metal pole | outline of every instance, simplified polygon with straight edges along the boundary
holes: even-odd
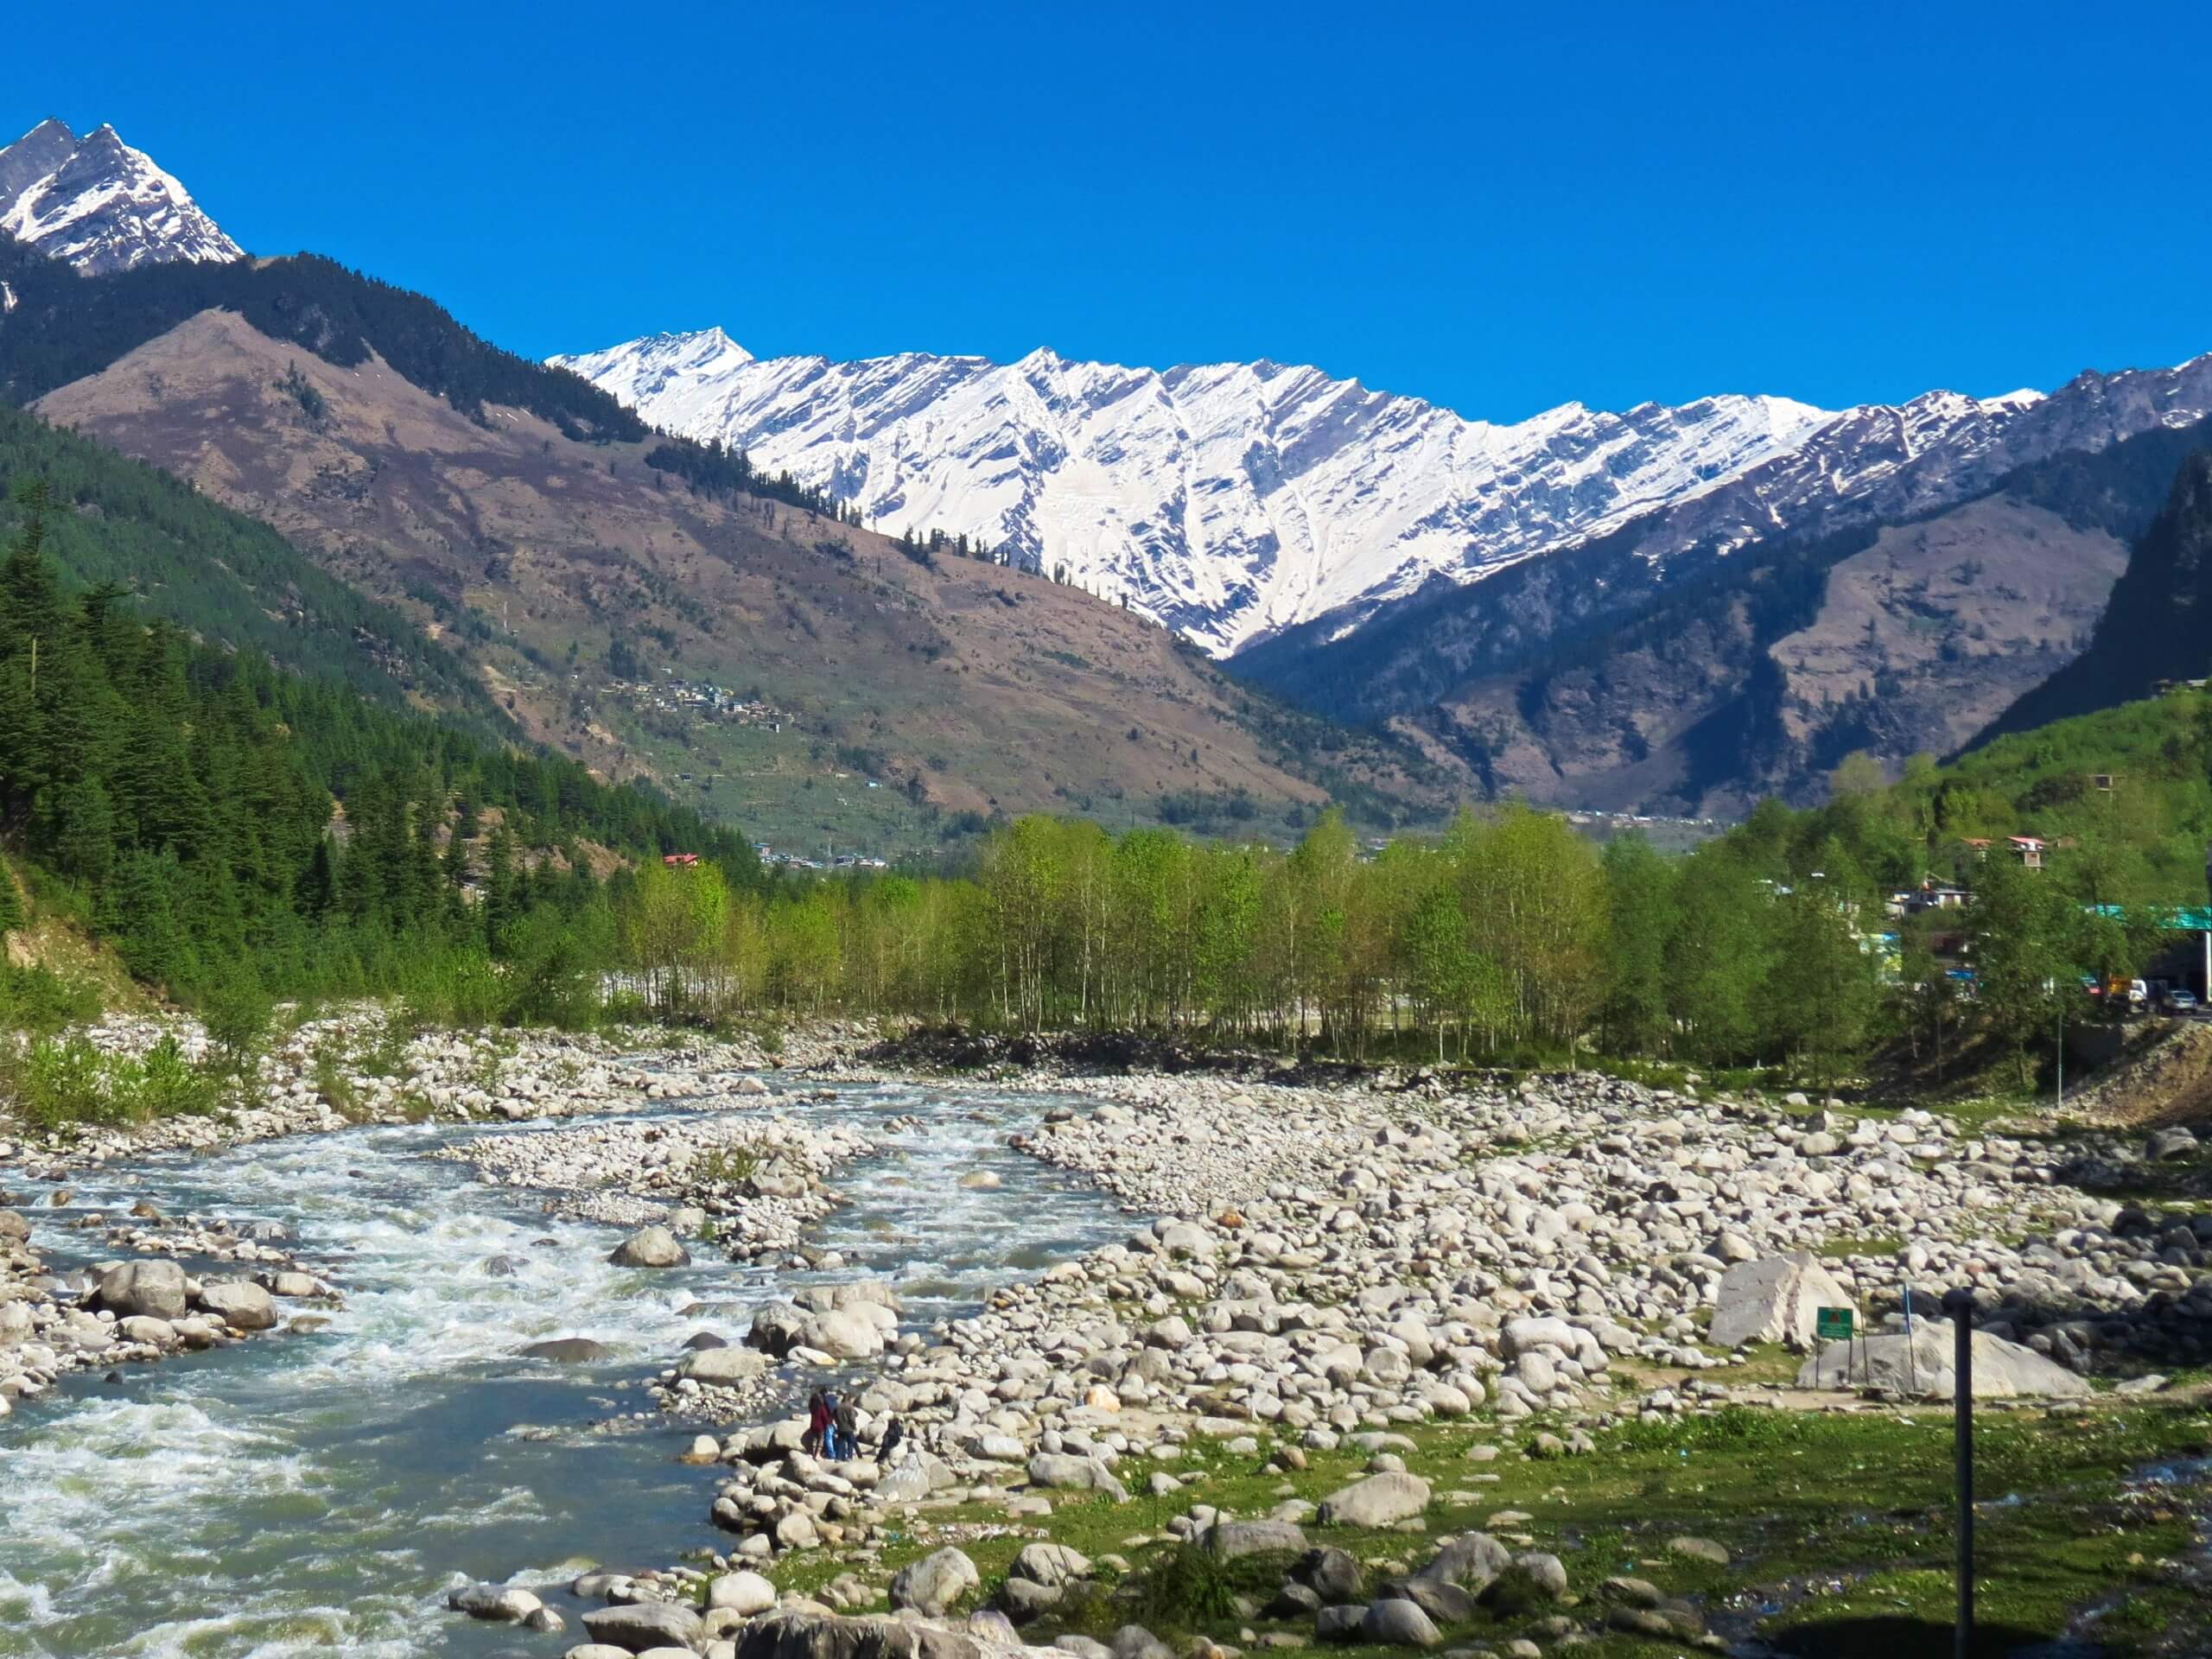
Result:
[[[1974,1303],[1971,1293],[1961,1287],[1945,1294],[1942,1309],[1952,1319],[1955,1335],[1955,1482],[1957,1491],[1957,1611],[1954,1649],[1955,1659],[1968,1659],[1972,1648],[1974,1607],[1972,1339]]]
[[[2064,1097],[2063,1045],[2063,1014],[2062,1007],[2058,1015],[2056,1058],[2056,1106],[2063,1110]]]
[[[1902,1280],[1904,1325],[1906,1340],[1905,1352],[1908,1370],[1908,1394],[1917,1397],[1916,1362],[1910,1275],[1909,1271]]]

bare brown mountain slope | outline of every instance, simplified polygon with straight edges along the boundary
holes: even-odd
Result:
[[[1911,753],[1954,751],[2082,650],[2128,558],[2123,541],[2101,527],[2076,524],[2044,506],[2000,493],[1872,535],[1870,544],[1829,566],[1808,620],[1778,635],[1765,632],[1757,590],[1770,571],[1653,628],[1628,632],[1599,660],[1539,675],[1481,679],[1459,687],[1426,722],[1439,751],[1486,753],[1492,786],[1567,805],[1733,815],[1766,790],[1810,798],[1844,752],[1867,748],[1895,769]]]
[[[262,335],[233,313],[208,311],[36,403],[38,413],[187,478],[205,492],[278,528],[349,582],[404,602],[468,658],[529,731],[613,777],[650,774],[784,845],[816,846],[825,835],[889,851],[931,840],[931,810],[1087,810],[1119,823],[1153,819],[1163,795],[1242,791],[1277,810],[1326,798],[1255,725],[1295,730],[1158,627],[1047,579],[945,556],[927,569],[888,539],[773,501],[702,497],[644,464],[645,445],[576,442],[528,413],[489,407],[480,424],[372,359],[345,369]],[[762,713],[713,712],[671,691],[670,676],[768,705]],[[649,664],[650,674],[618,683],[606,670],[616,641]],[[1371,781],[1404,786],[1385,760]]]

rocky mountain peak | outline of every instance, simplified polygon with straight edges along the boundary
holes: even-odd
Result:
[[[181,182],[105,124],[80,137],[59,119],[48,118],[0,151],[0,230],[87,274],[97,275],[167,261],[226,262],[243,257],[243,251],[200,208]]]

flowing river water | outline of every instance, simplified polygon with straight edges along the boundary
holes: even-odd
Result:
[[[0,1655],[254,1656],[551,1654],[578,1640],[573,1605],[566,1638],[473,1624],[443,1610],[446,1590],[461,1577],[542,1585],[592,1565],[663,1566],[719,1539],[708,1522],[713,1471],[675,1462],[699,1425],[667,1417],[612,1433],[591,1426],[652,1405],[638,1383],[674,1361],[686,1336],[703,1329],[738,1339],[753,1305],[812,1282],[883,1274],[899,1286],[910,1329],[973,1309],[983,1290],[1123,1234],[1128,1224],[1106,1194],[1003,1145],[1042,1109],[1040,1099],[880,1084],[839,1089],[833,1102],[776,1108],[867,1128],[881,1149],[834,1178],[849,1201],[817,1227],[814,1242],[847,1259],[837,1272],[796,1273],[731,1264],[702,1248],[690,1268],[648,1273],[606,1262],[622,1230],[544,1215],[544,1192],[480,1185],[468,1165],[429,1155],[442,1145],[533,1128],[385,1127],[247,1146],[211,1157],[162,1156],[82,1173],[68,1209],[37,1211],[38,1239],[56,1268],[100,1258],[105,1238],[55,1224],[148,1198],[164,1211],[284,1223],[303,1264],[332,1275],[345,1298],[319,1331],[277,1332],[208,1353],[79,1376],[0,1422]],[[604,1363],[566,1367],[517,1357],[523,1344],[562,1335],[592,1338],[612,1350]],[[671,1103],[624,1119],[688,1116],[700,1105]],[[521,1264],[511,1277],[486,1272],[495,1254]],[[996,1189],[961,1185],[980,1170],[999,1177]],[[886,1120],[910,1113],[919,1127],[887,1131]]]

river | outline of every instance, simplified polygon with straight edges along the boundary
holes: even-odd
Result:
[[[898,1283],[910,1329],[973,1309],[982,1290],[1126,1233],[1129,1223],[1102,1192],[1004,1147],[1047,1103],[1039,1098],[878,1084],[845,1088],[821,1104],[753,1103],[868,1128],[881,1149],[836,1178],[849,1201],[815,1229],[814,1242],[846,1257],[839,1272],[789,1273],[709,1259],[658,1274],[607,1263],[621,1230],[545,1216],[543,1193],[479,1184],[470,1166],[428,1155],[442,1145],[532,1127],[383,1127],[248,1146],[211,1157],[162,1156],[82,1173],[68,1208],[36,1210],[37,1240],[56,1268],[100,1258],[105,1236],[54,1224],[148,1198],[163,1211],[284,1223],[304,1265],[332,1275],[345,1298],[320,1331],[277,1332],[211,1352],[123,1369],[118,1382],[88,1371],[0,1422],[0,1655],[79,1659],[96,1655],[220,1656],[554,1654],[579,1639],[569,1601],[570,1635],[549,1637],[471,1624],[444,1610],[445,1592],[461,1577],[542,1585],[593,1565],[654,1567],[729,1541],[708,1524],[714,1471],[676,1463],[698,1425],[666,1418],[610,1433],[592,1425],[652,1408],[639,1382],[673,1362],[695,1331],[740,1338],[753,1304],[813,1282],[880,1274]],[[603,1363],[561,1367],[515,1357],[523,1344],[556,1336],[588,1336],[613,1351]],[[625,1119],[686,1116],[702,1105],[672,1101]],[[963,1188],[960,1178],[986,1168],[1001,1177],[998,1189]],[[512,1277],[486,1274],[495,1254],[522,1264]],[[920,1126],[887,1132],[885,1120],[910,1113]]]

